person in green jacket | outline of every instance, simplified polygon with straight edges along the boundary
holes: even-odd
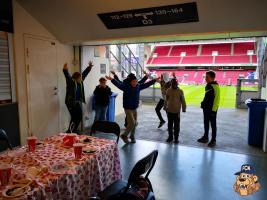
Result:
[[[90,60],[88,67],[82,72],[82,74],[79,72],[74,72],[72,76],[69,74],[68,67],[67,63],[64,64],[63,71],[64,74],[66,79],[66,92],[65,103],[68,109],[71,116],[71,118],[67,132],[68,133],[72,132],[77,134],[77,130],[82,119],[82,103],[85,103],[84,87],[83,82],[91,70],[93,66],[93,64]]]
[[[212,137],[208,145],[209,147],[213,147],[216,145],[217,127],[216,123],[218,107],[219,107],[220,97],[220,89],[218,84],[215,80],[216,75],[214,71],[210,71],[206,72],[206,80],[207,84],[205,88],[205,96],[202,102],[201,103],[201,108],[203,109],[204,121],[204,134],[199,140],[198,138],[198,142],[203,143],[207,143],[209,140],[209,124],[211,124],[212,133]]]

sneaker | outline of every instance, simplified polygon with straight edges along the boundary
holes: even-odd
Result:
[[[200,142],[198,143],[206,143],[210,140],[206,137],[204,136],[202,137],[196,141]]]
[[[158,128],[161,128],[165,123],[165,121],[161,121],[159,124]]]
[[[124,143],[128,144],[129,142],[128,137],[124,135],[122,135],[120,136]]]
[[[136,139],[134,137],[132,138],[131,139],[131,143],[136,143]]]
[[[173,141],[173,138],[170,138],[170,137],[165,141],[169,143]]]
[[[208,147],[212,148],[216,146],[216,141],[215,140],[211,140],[208,144]]]

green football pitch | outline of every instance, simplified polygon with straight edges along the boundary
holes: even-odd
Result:
[[[184,94],[186,99],[187,105],[191,105],[200,106],[200,104],[203,99],[205,91],[205,86],[203,85],[182,85],[178,86],[184,91]],[[220,107],[229,108],[235,108],[236,94],[236,86],[221,86],[220,89],[221,94],[220,103]],[[161,87],[159,85],[155,85],[156,89],[157,88]]]

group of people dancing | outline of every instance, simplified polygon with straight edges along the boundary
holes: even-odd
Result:
[[[105,121],[110,97],[112,94],[111,88],[107,85],[107,81],[111,81],[111,83],[123,92],[123,107],[126,115],[125,122],[126,127],[120,137],[127,144],[136,142],[135,135],[135,131],[137,124],[137,110],[139,106],[140,96],[140,92],[156,83],[160,84],[162,96],[159,101],[155,109],[160,122],[158,128],[160,128],[166,123],[162,116],[161,112],[162,108],[166,111],[168,120],[168,138],[165,142],[179,144],[180,120],[180,112],[186,112],[186,102],[183,90],[179,86],[175,73],[174,72],[170,78],[168,73],[162,73],[160,77],[152,78],[148,73],[144,72],[144,77],[140,80],[132,73],[129,74],[126,79],[120,80],[114,71],[111,71],[111,75],[99,78],[99,85],[97,85],[94,91],[95,99],[95,120],[101,120]],[[69,111],[71,118],[67,132],[76,132],[82,119],[82,104],[85,103],[84,87],[83,82],[93,67],[93,63],[90,61],[87,67],[82,73],[76,72],[71,76],[68,70],[68,64],[64,65],[63,70],[66,80],[66,94],[65,103]],[[204,121],[204,135],[197,141],[204,144],[209,142],[208,146],[213,148],[216,144],[217,129],[216,125],[217,111],[219,106],[220,94],[219,86],[215,79],[216,74],[212,71],[208,71],[206,74],[206,80],[207,84],[205,88],[205,96],[201,104],[201,108],[203,109]],[[209,128],[211,124],[212,134],[211,140],[209,140]]]

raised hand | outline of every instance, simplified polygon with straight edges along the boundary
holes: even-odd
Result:
[[[158,77],[154,79],[157,81],[160,81],[161,79],[162,78]]]
[[[115,71],[111,70],[113,71],[110,71],[111,74],[116,75]]]
[[[106,76],[108,75],[105,76],[107,80],[112,80],[114,79],[110,76]]]
[[[92,61],[89,61],[88,65],[89,67],[93,67],[94,66]]]
[[[146,77],[147,76],[149,75],[144,69],[143,72]]]
[[[64,70],[68,70],[68,64],[66,62],[63,67]]]

